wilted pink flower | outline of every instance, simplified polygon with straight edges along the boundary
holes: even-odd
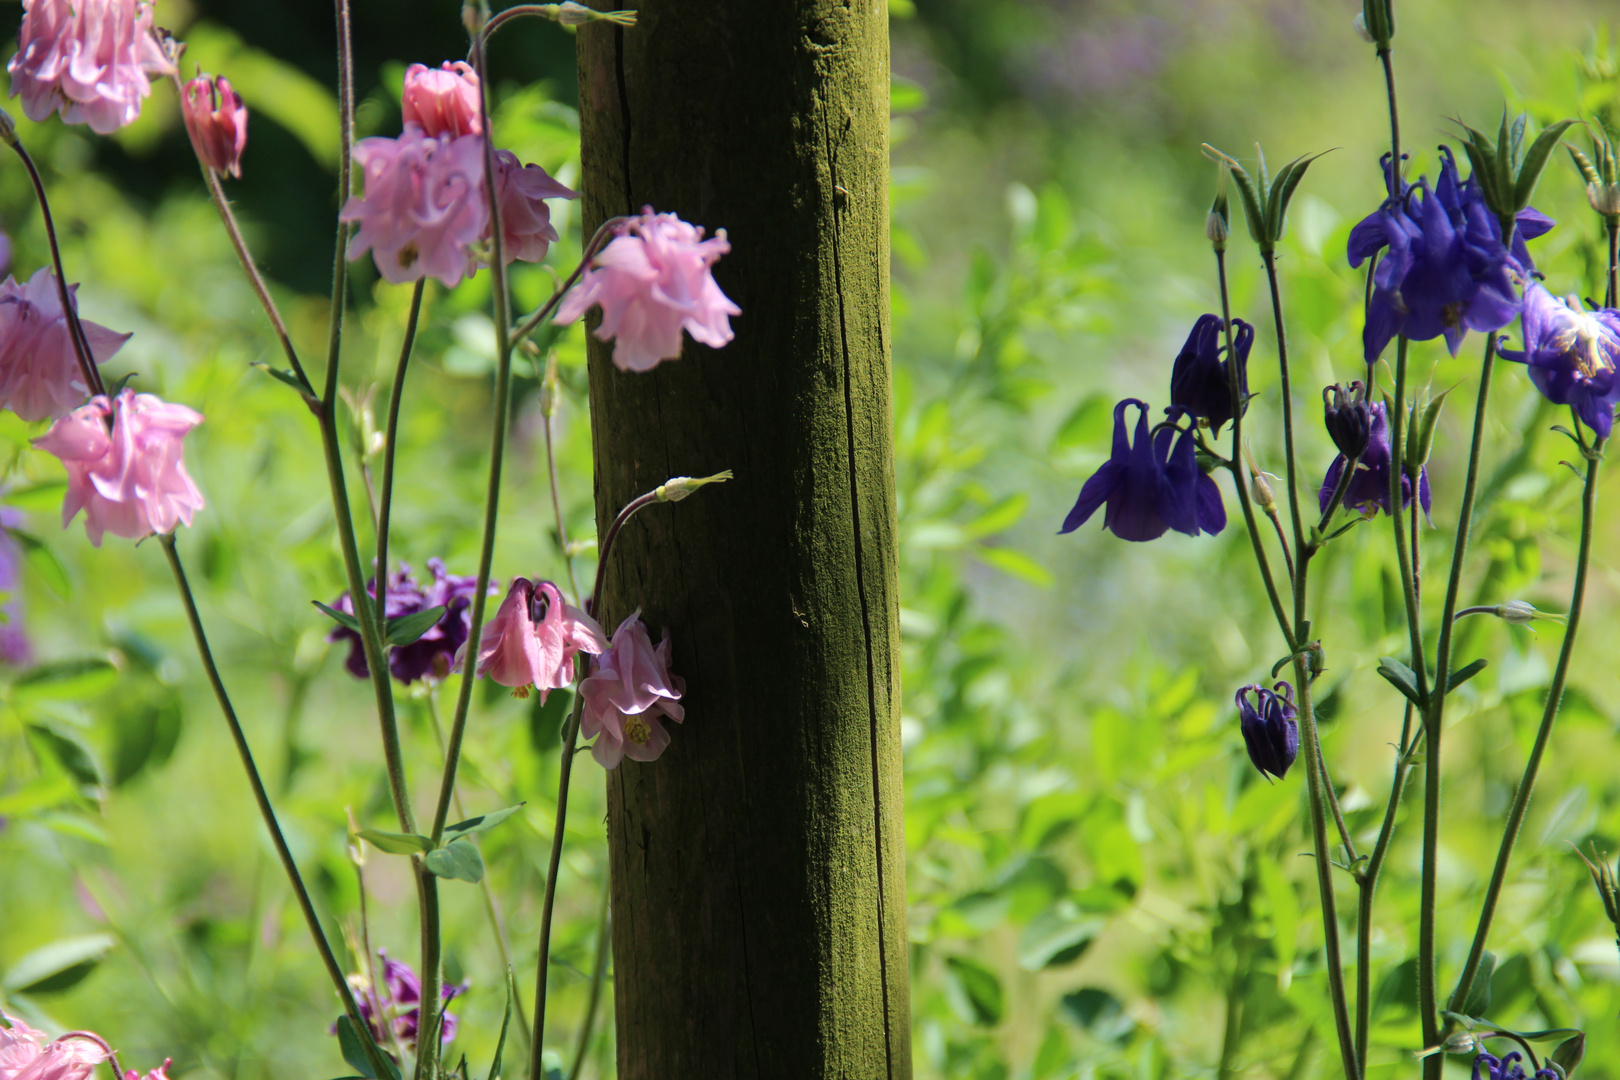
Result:
[[[86,123],[99,134],[107,134],[133,122],[139,115],[143,99],[150,94],[150,76],[171,74],[173,69],[153,35],[152,5],[146,0],[24,0],[24,15],[19,34],[19,48],[7,67],[12,76],[12,96],[21,95],[24,113],[36,123],[58,110],[66,123]]]
[[[581,651],[599,655],[609,647],[598,623],[588,614],[566,603],[555,585],[548,581],[533,582],[517,576],[495,616],[482,629],[478,647],[477,676],[490,676],[496,683],[514,688],[518,696],[526,696],[531,683],[540,691],[542,703],[550,690],[565,687],[572,682],[574,657]]]
[[[63,416],[82,403],[88,393],[61,304],[56,280],[48,268],[40,268],[24,286],[9,277],[0,284],[0,407],[9,408],[27,422]],[[93,357],[99,364],[115,354],[130,335],[117,333],[89,321],[80,320]],[[78,287],[71,286],[70,297]]]
[[[586,738],[597,737],[592,749],[594,759],[605,768],[615,768],[625,755],[638,761],[654,761],[670,743],[670,737],[660,721],[663,716],[682,723],[685,711],[678,701],[685,694],[684,680],[670,672],[671,644],[667,628],[656,650],[638,611],[626,618],[614,633],[609,650],[594,663],[595,671],[580,684],[584,702],[580,731]]]
[[[411,124],[398,139],[367,138],[355,146],[354,158],[364,171],[364,196],[351,197],[340,213],[341,221],[359,221],[359,229],[348,246],[347,257],[353,261],[371,249],[381,277],[396,284],[432,276],[450,288],[477,269],[472,249],[488,231],[489,215],[484,182],[482,138],[474,135],[434,138]]]
[[[59,457],[68,473],[68,489],[63,508],[64,528],[83,508],[87,536],[98,547],[104,532],[131,539],[171,532],[182,522],[190,526],[194,513],[204,507],[203,497],[186,471],[182,456],[182,438],[204,418],[194,410],[125,388],[112,402],[100,395],[62,419],[33,444]],[[105,420],[108,416],[114,418],[110,433]]]
[[[435,137],[447,135],[454,138],[470,134],[481,134],[483,129],[480,114],[480,80],[474,69],[467,62],[447,62],[436,70],[419,63],[410,65],[404,75],[402,104],[403,120],[406,125],[416,125],[427,135]]]
[[[211,169],[240,177],[240,160],[246,144],[248,114],[241,98],[232,88],[228,79],[200,75],[185,85],[182,98],[182,114],[186,129],[198,158]]]
[[[111,1050],[105,1041],[91,1032],[74,1031],[47,1043],[44,1033],[32,1029],[17,1019],[0,1012],[0,1016],[10,1027],[0,1026],[0,1080],[86,1080],[97,1065],[111,1058]]]
[[[698,342],[718,349],[733,339],[729,318],[742,312],[719,288],[712,278],[711,266],[731,249],[723,231],[705,241],[702,230],[670,214],[654,214],[648,206],[594,260],[578,285],[561,301],[555,322],[570,324],[596,304],[602,308],[602,322],[595,332],[602,341],[617,339],[612,360],[622,370],[644,371],[681,354],[683,328]]]
[[[172,1059],[166,1058],[161,1066],[146,1073],[144,1077],[135,1070],[127,1070],[124,1074],[124,1080],[169,1080],[166,1071],[172,1063]]]
[[[543,200],[554,198],[577,199],[578,193],[552,178],[542,167],[535,165],[523,166],[511,151],[499,150],[495,152],[497,190],[502,231],[502,253],[505,264],[517,259],[536,263],[544,259],[550,244],[559,238],[550,220],[550,209]]]

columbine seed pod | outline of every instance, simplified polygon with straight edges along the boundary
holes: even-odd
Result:
[[[1414,401],[1411,415],[1412,421],[1404,450],[1404,463],[1411,474],[1416,475],[1426,463],[1431,452],[1435,427],[1449,389],[1422,407],[1421,417],[1419,413],[1420,403]]]
[[[1587,185],[1587,195],[1590,206],[1598,213],[1607,217],[1620,216],[1620,183],[1612,183],[1606,184],[1593,182]]]

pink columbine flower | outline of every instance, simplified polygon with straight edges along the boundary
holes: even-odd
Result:
[[[45,1033],[34,1030],[15,1018],[0,1011],[0,1015],[10,1027],[0,1026],[0,1080],[86,1080],[96,1066],[112,1057],[111,1049],[103,1039],[91,1032],[75,1030],[47,1043]]]
[[[200,75],[185,85],[182,97],[182,114],[185,126],[198,158],[211,169],[239,178],[241,157],[246,145],[248,113],[239,94],[234,91],[228,79]]]
[[[125,388],[113,401],[100,395],[62,419],[33,444],[59,457],[67,471],[69,488],[63,506],[64,528],[84,509],[86,532],[93,545],[99,546],[104,532],[131,539],[172,532],[182,522],[189,526],[205,501],[184,467],[182,437],[204,419],[197,411]],[[110,433],[105,418],[113,417]]]
[[[516,696],[526,697],[531,684],[539,690],[543,703],[550,689],[566,688],[573,680],[573,661],[580,650],[595,655],[606,651],[609,645],[599,625],[590,615],[566,603],[557,587],[549,581],[532,582],[522,577],[513,578],[507,595],[494,617],[483,627],[478,646],[477,676],[490,676],[496,683],[514,688]],[[457,666],[463,662],[458,654]]]
[[[25,421],[62,417],[81,404],[88,393],[61,304],[56,280],[48,268],[40,268],[24,286],[8,276],[0,285],[0,407],[9,408]],[[84,320],[80,320],[93,357],[99,364],[115,354],[129,337]],[[78,287],[71,286],[70,297]]]
[[[172,1065],[172,1059],[166,1058],[161,1066],[150,1071],[143,1077],[135,1070],[127,1070],[124,1074],[124,1080],[169,1080],[166,1070]]]
[[[550,244],[559,238],[551,223],[550,210],[544,200],[554,198],[575,199],[578,193],[552,178],[542,167],[535,165],[523,166],[511,151],[499,150],[495,152],[497,190],[502,231],[502,253],[505,264],[517,259],[536,263],[544,259]]]
[[[67,124],[86,123],[98,134],[108,134],[137,120],[143,100],[150,92],[150,76],[172,74],[173,68],[154,38],[152,4],[146,0],[24,0],[24,15],[19,34],[19,48],[7,67],[12,76],[12,96],[21,96],[24,111],[31,121],[40,122],[57,110]]]
[[[647,371],[665,359],[677,359],[681,353],[683,328],[698,342],[718,349],[733,339],[729,318],[742,312],[719,288],[711,274],[713,264],[731,249],[723,231],[705,241],[702,230],[670,214],[655,214],[648,206],[594,260],[578,285],[561,301],[555,322],[568,325],[599,304],[603,319],[594,334],[603,341],[616,340],[613,361],[621,370]]]
[[[483,130],[480,113],[480,80],[474,69],[467,62],[447,62],[436,70],[419,63],[409,65],[404,76],[402,102],[403,121],[407,125],[416,125],[427,135],[435,137],[447,135],[454,138],[470,134],[481,134]]]
[[[482,138],[474,135],[433,137],[411,124],[398,139],[374,137],[363,140],[355,147],[354,158],[364,171],[364,196],[351,197],[340,213],[341,220],[359,222],[359,227],[346,252],[352,261],[371,249],[380,275],[395,285],[431,276],[450,288],[477,269],[472,249],[489,229],[489,214],[484,182]]]
[[[594,759],[605,768],[614,769],[625,755],[638,761],[654,761],[670,743],[670,736],[659,720],[663,717],[682,723],[685,710],[678,700],[685,694],[684,680],[670,672],[671,642],[667,628],[656,650],[638,610],[623,621],[614,633],[609,650],[595,662],[595,671],[580,684],[585,703],[580,726],[582,735],[597,738],[592,749]]]

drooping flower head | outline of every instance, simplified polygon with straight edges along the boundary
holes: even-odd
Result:
[[[1391,453],[1385,406],[1381,401],[1369,404],[1370,416],[1366,445],[1342,502],[1344,507],[1370,515],[1381,509],[1388,514]],[[1347,464],[1347,457],[1341,452],[1329,468],[1319,492],[1319,509],[1325,513]],[[1420,470],[1417,493],[1419,503],[1426,516],[1431,512],[1431,496],[1426,467]],[[1401,469],[1402,510],[1410,508],[1413,496],[1411,477]]]
[[[1600,438],[1609,438],[1616,404],[1620,402],[1620,310],[1606,308],[1587,313],[1578,298],[1557,298],[1536,282],[1525,291],[1522,329],[1524,350],[1501,349],[1502,358],[1526,364],[1531,380],[1551,403],[1572,406],[1577,414]]]
[[[454,138],[472,134],[481,134],[483,129],[480,112],[480,80],[475,70],[468,63],[447,61],[436,70],[419,63],[411,64],[406,70],[403,83],[402,104],[403,121],[407,125],[415,125],[430,137],[448,136]]]
[[[1299,741],[1292,685],[1286,682],[1276,682],[1272,691],[1255,683],[1241,688],[1236,693],[1235,700],[1240,712],[1240,727],[1251,761],[1266,776],[1282,779],[1297,757]],[[1251,692],[1255,695],[1255,704],[1250,704],[1248,697]]]
[[[647,206],[595,258],[577,286],[560,302],[555,321],[560,325],[572,324],[594,306],[601,307],[602,321],[594,333],[601,341],[615,340],[613,363],[623,371],[647,371],[666,359],[677,359],[681,353],[683,328],[697,342],[718,349],[733,339],[729,318],[742,312],[715,284],[711,266],[731,249],[723,230],[705,241],[702,230],[670,214],[656,214]]]
[[[1521,1061],[1523,1056],[1517,1051],[1510,1052],[1500,1059],[1491,1054],[1482,1051],[1474,1060],[1472,1072],[1473,1080],[1529,1080]],[[1539,1069],[1534,1075],[1533,1080],[1559,1080],[1559,1073],[1551,1069]]]
[[[368,138],[355,145],[354,157],[364,174],[364,195],[351,197],[338,215],[342,221],[360,223],[345,253],[351,261],[371,250],[380,276],[396,284],[432,277],[451,288],[477,269],[475,247],[489,230],[489,210],[485,191],[482,138],[475,135],[433,137],[410,124],[399,138]]]
[[[199,160],[212,169],[236,177],[240,177],[240,160],[246,145],[248,113],[239,94],[234,91],[227,78],[199,75],[184,86],[182,98],[182,115],[188,135]]]
[[[684,709],[679,701],[685,691],[685,681],[671,673],[671,643],[667,628],[659,645],[655,649],[638,610],[623,621],[614,633],[609,650],[593,663],[593,672],[580,684],[585,704],[581,720],[581,735],[596,739],[592,749],[594,759],[605,768],[614,769],[625,756],[638,761],[655,760],[671,742],[660,720],[666,717],[677,722],[684,721]]]
[[[1490,332],[1509,324],[1521,308],[1517,287],[1529,273],[1528,254],[1521,241],[1545,233],[1552,220],[1528,208],[1519,215],[1514,246],[1518,259],[1503,246],[1500,224],[1485,204],[1477,182],[1461,180],[1450,150],[1442,146],[1440,177],[1432,190],[1426,178],[1414,187],[1407,184],[1352,230],[1347,247],[1352,268],[1382,249],[1384,253],[1373,276],[1374,287],[1364,331],[1364,358],[1371,364],[1398,333],[1419,341],[1444,336],[1454,356],[1469,329]]]
[[[1222,318],[1218,315],[1206,314],[1199,318],[1174,363],[1171,379],[1170,398],[1172,406],[1182,407],[1191,415],[1208,423],[1214,433],[1218,434],[1221,426],[1233,419],[1230,383],[1230,360],[1223,360],[1221,355],[1224,351]],[[1233,347],[1236,353],[1240,402],[1248,399],[1246,365],[1254,334],[1254,328],[1242,320],[1234,320]]]
[[[476,675],[491,677],[496,683],[513,688],[518,696],[526,696],[531,685],[538,689],[543,703],[550,689],[566,688],[573,680],[573,662],[580,650],[596,656],[608,650],[608,641],[593,617],[566,603],[557,587],[549,581],[531,582],[523,577],[516,577],[498,611],[483,627],[478,647]]]
[[[409,566],[402,563],[398,572],[387,580],[385,595],[385,619],[390,619],[424,610],[427,606],[424,593],[411,574]],[[347,642],[351,648],[345,660],[345,668],[356,678],[369,678],[370,670],[365,656],[361,635],[356,631],[338,624],[325,638],[330,643]],[[333,608],[347,615],[356,615],[352,595],[346,589],[333,604]],[[375,601],[377,585],[373,577],[367,584],[367,595]]]
[[[575,199],[578,193],[552,178],[542,167],[535,165],[523,166],[511,151],[497,150],[495,154],[497,191],[502,233],[502,254],[505,264],[517,259],[529,262],[538,262],[544,259],[550,244],[558,239],[546,200],[556,198]]]
[[[379,949],[377,954],[383,965],[382,985],[372,988],[363,975],[350,976],[359,1009],[379,1047],[386,1048],[392,1043],[388,1028],[406,1050],[414,1050],[421,1020],[421,985],[419,977],[409,965],[388,957],[386,951]],[[449,1043],[457,1032],[458,1018],[446,1009],[442,1014],[441,1043]],[[470,983],[441,986],[441,1002],[448,1002],[466,991]],[[330,1031],[335,1034],[337,1030],[335,1023]]]
[[[152,5],[148,0],[25,0],[18,50],[7,66],[12,78],[12,97],[21,96],[24,111],[31,121],[41,122],[56,110],[67,124],[87,123],[97,134],[110,134],[138,118],[143,99],[150,94],[150,77],[169,74],[174,70],[154,37]]]
[[[1364,454],[1370,441],[1374,409],[1367,399],[1366,386],[1357,379],[1347,388],[1339,383],[1323,389],[1324,422],[1331,439],[1345,458],[1356,458]]]
[[[41,268],[23,285],[9,277],[0,283],[0,407],[8,408],[28,422],[64,416],[83,403],[88,392],[60,300],[56,279],[48,268]],[[80,320],[93,357],[98,364],[114,355],[131,335],[117,333],[92,322]],[[71,286],[69,296],[74,297],[77,286]]]
[[[172,1064],[172,1059],[166,1058],[161,1066],[151,1070],[143,1076],[133,1069],[124,1071],[124,1080],[169,1080],[167,1070]]]
[[[87,1080],[95,1068],[112,1056],[111,1047],[99,1036],[89,1031],[73,1031],[48,1042],[45,1034],[0,1011],[6,1025],[0,1025],[0,1080]]]
[[[104,532],[131,539],[172,532],[181,522],[190,526],[194,513],[204,506],[203,498],[184,467],[182,439],[204,419],[194,410],[125,388],[114,400],[99,395],[61,419],[33,444],[59,457],[68,473],[68,489],[63,508],[64,527],[83,509],[87,536],[99,547]],[[110,433],[105,420],[113,418]]]
[[[449,675],[454,658],[468,637],[471,619],[470,604],[476,589],[476,577],[448,574],[441,559],[433,556],[426,564],[434,579],[424,588],[418,584],[406,563],[388,579],[385,598],[385,617],[390,619],[442,606],[446,609],[437,622],[414,642],[390,648],[388,665],[392,676],[407,685],[426,676],[441,680]],[[344,666],[357,678],[369,678],[369,669],[359,633],[340,625],[327,634],[327,642],[347,641],[351,647]],[[332,606],[345,614],[355,614],[351,596],[346,590]],[[376,581],[368,581],[367,594],[375,598]],[[489,595],[497,593],[499,587],[491,583]]]
[[[1190,429],[1174,442],[1176,430],[1167,424],[1150,433],[1147,404],[1137,399],[1124,399],[1115,408],[1111,459],[1086,481],[1060,532],[1069,533],[1084,523],[1100,507],[1106,505],[1103,526],[1124,540],[1143,541],[1155,539],[1171,528],[1195,537],[1202,532],[1217,534],[1225,527],[1226,518],[1218,486],[1198,468],[1194,438]],[[1139,410],[1134,446],[1127,437],[1125,410],[1132,405]]]

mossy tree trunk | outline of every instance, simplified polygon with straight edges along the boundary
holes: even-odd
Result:
[[[671,477],[735,470],[736,480],[642,513],[617,541],[601,621],[609,629],[638,605],[654,635],[671,628],[675,669],[687,680],[686,717],[664,757],[648,766],[627,761],[608,777],[619,1074],[625,1080],[890,1079],[911,1075],[899,729],[899,653],[888,307],[888,44],[886,0],[643,0],[636,28],[589,24],[579,34],[586,229],[648,205],[729,235],[734,251],[716,267],[720,287],[742,307],[733,344],[715,351],[688,342],[683,357],[642,375],[615,370],[608,346],[591,342],[590,378],[599,528],[628,500]]]

